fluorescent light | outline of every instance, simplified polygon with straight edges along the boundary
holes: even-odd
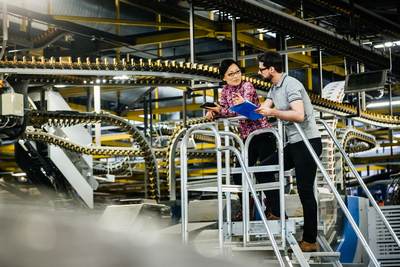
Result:
[[[384,43],[385,47],[392,47],[393,46],[393,42],[386,42]]]
[[[380,102],[376,102],[367,104],[367,108],[373,108],[384,107],[388,107],[389,105],[389,101],[382,101]],[[396,101],[392,101],[392,106],[399,105],[400,105],[400,100],[394,100]]]
[[[274,32],[266,32],[266,35],[268,35],[274,38],[276,38],[276,33]]]
[[[122,76],[114,76],[113,79],[116,80],[126,80],[130,79],[129,76],[125,75],[120,75]]]
[[[55,88],[63,88],[67,87],[67,85],[59,84],[54,85]]]
[[[387,47],[400,46],[400,40],[396,41],[390,41],[383,43],[375,45],[374,44],[374,48],[383,48]]]
[[[26,173],[12,173],[11,175],[15,177],[21,177],[26,176]]]

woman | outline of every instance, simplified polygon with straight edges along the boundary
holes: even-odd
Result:
[[[216,107],[207,108],[208,110],[206,117],[211,119],[217,117],[228,117],[239,116],[236,113],[229,110],[230,107],[240,104],[247,100],[259,106],[259,100],[254,86],[249,82],[242,81],[240,68],[234,60],[229,59],[221,62],[219,69],[219,72],[222,80],[226,83],[222,90],[219,102]],[[276,150],[276,142],[274,136],[268,132],[254,137],[253,137],[250,143],[248,152],[249,158],[249,166],[253,166],[270,156]],[[266,118],[265,117],[254,121],[246,119],[239,120],[239,131],[241,138],[245,141],[249,134],[258,129],[271,127]],[[240,185],[242,181],[241,174],[237,174],[232,176],[235,184]],[[255,176],[258,181],[265,174],[263,173],[256,173]],[[239,220],[241,219],[241,213],[236,215],[234,219]],[[267,212],[267,218],[269,213]]]

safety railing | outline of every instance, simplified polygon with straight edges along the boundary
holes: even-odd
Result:
[[[208,123],[194,126],[188,129],[185,134],[181,143],[180,152],[181,183],[181,221],[182,241],[187,244],[188,240],[188,172],[187,150],[188,146],[189,138],[196,130],[208,129],[211,134],[215,137],[215,141],[217,161],[217,187],[218,209],[218,228],[219,246],[222,251],[223,245],[223,210],[222,187],[222,163],[221,152],[217,149],[221,147],[221,136],[213,123]]]
[[[350,213],[335,186],[332,180],[323,165],[318,156],[311,145],[304,132],[298,123],[294,123],[295,126],[300,135],[301,135],[302,139],[314,160],[320,170],[341,208],[357,236],[361,242],[363,246],[374,266],[379,267],[380,265],[368,244]]]
[[[256,207],[261,217],[276,256],[281,266],[285,266],[274,236],[269,227],[259,199],[258,200],[256,189],[252,182],[247,165],[243,159],[248,159],[247,149],[251,140],[255,135],[267,132],[273,133],[277,139],[278,147],[280,151],[279,160],[280,169],[268,168],[272,171],[280,170],[280,182],[279,187],[281,194],[280,200],[284,203],[283,155],[283,141],[279,134],[279,130],[283,129],[280,121],[278,132],[274,129],[266,129],[258,130],[248,137],[245,146],[239,137],[231,132],[227,131],[218,131],[216,125],[211,123],[193,126],[187,130],[182,140],[180,150],[181,185],[182,221],[182,239],[184,243],[188,243],[188,192],[191,188],[188,184],[188,164],[187,157],[188,145],[190,137],[195,134],[211,135],[215,137],[215,141],[217,162],[217,184],[218,214],[218,230],[219,246],[222,251],[223,245],[223,193],[227,193],[227,214],[231,215],[230,205],[228,205],[231,191],[229,183],[230,177],[230,168],[225,168],[224,173],[222,167],[222,151],[228,151],[225,154],[228,165],[230,164],[229,151],[233,152],[236,156],[240,164],[241,172],[243,176],[242,191],[245,199],[243,207],[245,210],[246,220],[243,220],[243,225],[245,229],[243,238],[244,242],[248,237],[248,225],[249,221],[248,204],[248,189],[252,194]],[[284,205],[281,205],[281,216],[282,241],[283,249],[285,249],[285,218]],[[242,153],[237,149],[229,144],[230,138],[238,144]],[[250,167],[252,172],[257,172],[266,171],[258,167]],[[223,174],[226,174],[226,185],[223,185]],[[225,146],[221,145],[221,137],[224,137],[225,142]],[[230,222],[231,218],[227,215],[227,221]],[[234,168],[236,173],[238,172],[237,168]]]
[[[273,235],[268,225],[266,216],[265,215],[260,201],[257,196],[257,193],[253,185],[252,180],[247,169],[240,153],[237,149],[231,146],[226,146],[218,148],[220,151],[227,150],[228,150],[234,153],[239,161],[239,163],[243,171],[243,173],[246,179],[246,184],[250,190],[252,194],[256,208],[260,215],[267,232],[268,236],[270,240],[275,254],[279,262],[280,266],[285,266],[282,256],[279,250],[279,248]]]
[[[399,247],[400,247],[400,241],[396,234],[376,202],[368,188],[354,166],[349,157],[340,143],[335,136],[332,130],[327,124],[327,123],[322,120],[318,120],[324,127],[340,152],[345,160],[351,171],[356,178],[360,185],[364,191],[373,207],[376,211],[378,215],[381,219],[390,233],[392,237]]]

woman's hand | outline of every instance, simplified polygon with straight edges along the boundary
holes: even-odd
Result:
[[[241,104],[246,101],[245,100],[239,93],[234,93],[233,97],[232,99],[234,104],[237,105]]]
[[[215,111],[209,110],[208,110],[205,116],[206,118],[211,120],[215,118],[217,114],[218,113],[213,112]]]
[[[209,111],[211,111],[215,113],[220,113],[222,108],[218,103],[213,103],[217,106],[215,107],[207,107],[206,109]]]

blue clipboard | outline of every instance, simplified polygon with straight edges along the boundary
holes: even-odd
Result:
[[[263,118],[263,115],[260,114],[255,112],[255,110],[259,107],[257,106],[251,102],[246,100],[246,101],[240,104],[230,107],[230,110],[246,117],[251,120],[257,120]]]

